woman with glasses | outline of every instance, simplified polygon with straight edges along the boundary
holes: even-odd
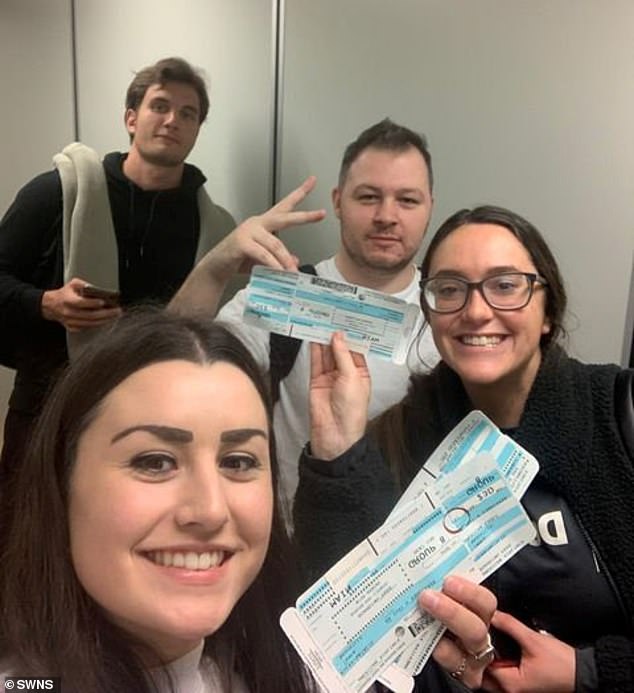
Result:
[[[533,691],[542,693],[634,691],[634,488],[633,453],[620,433],[615,411],[615,381],[620,368],[610,365],[585,365],[567,356],[561,345],[567,297],[556,261],[538,230],[520,216],[502,208],[486,206],[458,211],[443,224],[431,242],[421,267],[421,305],[443,361],[428,375],[413,375],[407,396],[366,428],[365,404],[370,386],[362,355],[349,352],[341,335],[335,335],[331,347],[314,346],[311,391],[311,440],[301,460],[299,488],[295,503],[295,534],[313,576],[322,572],[382,523],[401,494],[444,437],[469,411],[478,409],[537,458],[540,469],[521,501],[538,530],[535,542],[520,551],[481,586],[473,586],[469,601],[456,594],[454,579],[446,583],[442,593],[422,594],[420,606],[450,626],[417,684],[417,690],[444,690]],[[493,631],[498,658],[475,656],[486,650],[486,633]],[[497,597],[497,608],[490,608],[490,595]]]

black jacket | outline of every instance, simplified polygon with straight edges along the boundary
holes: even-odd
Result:
[[[625,449],[614,416],[614,384],[618,367],[585,365],[567,357],[554,347],[544,359],[528,399],[520,424],[513,437],[536,457],[540,464],[539,477],[567,502],[587,534],[613,584],[629,624],[630,637],[607,635],[594,643],[600,690],[606,693],[624,693],[634,691],[634,507],[631,501],[634,490],[634,466]],[[300,463],[300,480],[294,508],[295,535],[312,577],[316,577],[383,522],[400,494],[447,433],[473,408],[457,375],[442,362],[431,374],[414,379],[399,416],[393,423],[405,430],[407,448],[413,461],[403,469],[400,484],[396,483],[374,440],[368,435],[336,460],[328,464],[304,455]]]
[[[31,414],[37,413],[54,374],[67,363],[65,330],[59,323],[45,320],[41,315],[40,306],[44,291],[61,287],[63,283],[62,216],[62,187],[57,171],[53,170],[37,176],[21,189],[0,223],[0,326],[15,355],[16,379],[9,404],[12,409]],[[206,182],[203,174],[194,166],[186,165],[179,188],[162,191],[143,191],[123,174],[122,165],[125,155],[116,152],[107,155],[103,161],[119,254],[119,275],[122,305],[148,300],[167,303],[193,267],[199,235],[198,189]]]

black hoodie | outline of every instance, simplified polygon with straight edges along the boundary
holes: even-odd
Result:
[[[110,203],[119,252],[119,281],[123,305],[149,299],[167,303],[193,268],[199,237],[199,214],[197,202],[198,190],[206,180],[200,170],[193,166],[186,164],[180,187],[168,190],[148,191],[140,188],[123,174],[122,164],[126,156],[115,152],[107,155],[103,162],[107,177]]]
[[[4,337],[12,341],[17,374],[10,402],[11,409],[30,414],[37,414],[54,374],[67,362],[65,330],[60,323],[45,320],[41,314],[40,305],[44,291],[61,287],[63,283],[62,223],[63,219],[62,189],[58,172],[54,170],[37,176],[21,189],[0,223],[0,322]],[[114,152],[105,157],[103,163],[106,174],[111,209],[119,253],[119,278],[122,306],[150,299],[167,304],[193,267],[198,243],[199,231],[198,191],[206,179],[198,168],[186,163],[180,187],[170,190],[144,191],[124,175],[122,169],[125,154]]]

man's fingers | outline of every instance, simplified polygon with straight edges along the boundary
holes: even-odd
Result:
[[[299,225],[321,221],[325,217],[326,213],[324,209],[308,211],[294,211],[295,207],[302,202],[313,189],[316,183],[316,176],[310,176],[299,186],[266,212],[260,216],[262,224],[269,232],[275,232],[293,225]]]
[[[300,226],[306,224],[322,221],[326,214],[325,210],[301,211],[290,211],[284,212],[272,209],[267,212],[260,217],[262,225],[268,232],[274,232],[282,230],[292,226]]]
[[[104,321],[118,317],[122,313],[122,309],[118,307],[110,308],[99,307],[93,308],[83,306],[71,305],[67,304],[62,313],[62,317],[67,320],[76,320],[86,322]]]
[[[88,282],[78,277],[74,277],[69,280],[65,286],[70,288],[77,292],[77,293],[81,293],[81,291],[88,283]]]
[[[270,249],[260,243],[254,243],[246,254],[251,265],[263,265],[273,269],[295,271],[297,267],[291,254],[287,252],[285,248],[281,249]],[[241,271],[248,270],[248,264],[240,267]]]
[[[216,276],[225,274],[228,270],[234,272],[245,267],[244,261],[248,260],[255,264],[263,264],[278,269],[296,270],[298,265],[297,260],[288,250],[284,244],[274,233],[290,226],[316,222],[322,220],[325,215],[325,210],[294,212],[284,212],[275,207],[263,214],[249,218],[239,226],[206,255],[203,261],[208,271]]]
[[[306,197],[314,188],[317,180],[315,176],[309,176],[302,184],[292,191],[275,205],[271,209],[270,211],[278,211],[287,212],[293,210],[295,206],[303,201]]]
[[[74,298],[66,304],[70,307],[75,310],[79,309],[80,310],[94,311],[102,309],[106,304],[105,300],[98,298],[88,298],[80,297],[78,298]]]
[[[295,270],[297,266],[294,258],[283,243],[263,226],[261,218],[253,217],[246,221],[225,238],[203,258],[207,272],[215,276],[250,270],[252,265],[260,264],[277,269]]]

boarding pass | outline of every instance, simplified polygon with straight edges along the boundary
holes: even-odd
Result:
[[[489,419],[480,411],[476,410],[469,413],[444,439],[425,463],[402,495],[392,512],[398,512],[399,507],[419,497],[441,475],[455,469],[465,461],[480,453],[489,452],[494,458],[515,496],[520,500],[539,468],[536,458],[505,434]]]
[[[372,355],[401,364],[405,362],[411,338],[420,321],[420,307],[390,295],[359,286],[298,272],[290,272],[257,266],[252,271],[247,290],[247,299],[243,315],[245,323],[276,333],[328,345],[333,332],[344,331],[349,348]]]
[[[416,598],[425,588],[440,589],[447,574],[459,574],[479,583],[534,538],[534,529],[527,515],[509,487],[494,456],[486,450],[439,477],[422,495],[399,506],[383,525],[343,558],[297,600],[296,607],[287,609],[280,619],[283,628],[323,689],[333,693],[356,693],[366,690],[376,678],[381,678],[421,635],[430,643],[435,643],[444,626],[417,609]]]
[[[392,512],[391,517],[407,504],[423,496],[428,488],[433,485],[438,477],[457,468],[467,460],[484,453],[488,453],[494,457],[499,469],[516,498],[521,498],[539,469],[538,461],[531,454],[502,432],[481,411],[473,411],[460,422],[440,444],[407,488]],[[442,628],[434,640],[430,640],[423,632],[398,659],[396,664],[406,673],[413,676],[421,671],[442,632]]]

